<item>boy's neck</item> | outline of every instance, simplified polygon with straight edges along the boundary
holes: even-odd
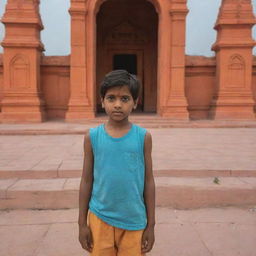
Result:
[[[115,129],[123,129],[130,128],[131,124],[128,119],[127,117],[127,119],[120,121],[115,121],[111,119],[110,118],[107,122],[107,126],[110,128]]]
[[[122,137],[131,129],[132,123],[129,122],[127,118],[126,122],[125,120],[120,121],[108,120],[105,127],[106,128],[106,132],[112,137],[116,138],[120,138]]]

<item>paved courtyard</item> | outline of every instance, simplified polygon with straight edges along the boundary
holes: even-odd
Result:
[[[189,210],[178,210],[166,207],[157,207],[156,240],[155,247],[149,256],[241,256],[256,256],[255,236],[256,232],[256,204],[245,207],[208,208]],[[184,176],[191,172],[193,176],[200,169],[207,177],[207,173],[214,170],[233,173],[238,178],[244,174],[254,177],[256,169],[256,128],[169,128],[159,129],[149,128],[153,138],[153,151],[154,171],[156,175],[162,171],[166,174],[172,171],[184,172]],[[0,255],[17,256],[74,256],[87,255],[78,242],[78,228],[77,224],[78,209],[41,210],[0,210]],[[37,172],[61,172],[66,170],[73,171],[81,171],[83,158],[83,135],[79,134],[53,135],[0,135],[0,173]]]
[[[256,128],[201,128],[197,129],[191,128],[168,128],[164,129],[147,129],[152,133],[153,139],[153,166],[155,170],[171,170],[175,169],[184,170],[256,170]],[[70,134],[68,135],[32,135],[0,136],[0,170],[12,171],[19,170],[76,170],[82,168],[83,152],[83,135]]]
[[[155,246],[149,256],[256,256],[255,236],[256,232],[256,208],[247,208],[243,209],[235,208],[222,208],[190,210],[184,211],[165,208],[157,208],[157,223],[155,231],[156,240]],[[77,223],[78,209],[71,209],[67,210],[58,210],[34,211],[30,210],[0,211],[0,255],[11,256],[84,256],[88,255],[82,248],[78,240],[78,227]]]

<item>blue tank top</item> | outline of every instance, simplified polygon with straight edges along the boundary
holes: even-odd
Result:
[[[94,158],[94,177],[92,193],[89,205],[89,209],[97,216],[105,222],[112,226],[128,230],[141,230],[145,228],[147,223],[146,212],[143,194],[144,190],[145,167],[144,160],[144,141],[146,130],[136,125],[132,124],[129,132],[122,137],[118,138],[111,137],[105,130],[104,124],[95,128],[91,128],[89,132]]]

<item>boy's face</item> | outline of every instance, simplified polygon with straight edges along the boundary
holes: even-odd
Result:
[[[135,102],[133,99],[128,87],[128,86],[123,85],[125,86],[118,86],[111,88],[106,92],[105,97],[101,99],[102,103],[102,107],[106,109],[105,110],[110,119],[117,121],[121,121],[127,118],[132,111],[132,110],[136,108],[137,104],[137,99]]]

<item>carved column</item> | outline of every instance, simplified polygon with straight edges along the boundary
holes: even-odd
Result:
[[[169,65],[170,71],[168,79],[168,84],[166,84],[167,88],[165,96],[165,100],[161,108],[161,115],[166,117],[170,117],[178,119],[188,119],[187,101],[185,95],[185,39],[186,17],[188,10],[186,4],[186,0],[172,0],[169,13],[169,26],[167,23],[165,29],[170,29],[171,33],[170,38],[170,46],[169,59],[170,57]]]
[[[218,33],[217,40],[213,47],[216,52],[217,66],[217,77],[216,94],[212,103],[212,109],[210,113],[211,118],[220,119],[255,119],[253,108],[254,104],[252,90],[252,49],[255,44],[252,38],[252,27],[255,23],[255,18],[253,14],[251,2],[250,0],[223,0],[217,22],[215,28]]]
[[[77,120],[86,118],[90,118],[94,117],[94,109],[90,95],[91,95],[91,87],[89,87],[94,85],[88,85],[88,78],[87,74],[88,72],[86,63],[88,54],[90,54],[87,52],[93,49],[87,49],[86,41],[87,37],[87,17],[86,0],[71,0],[71,6],[70,10],[71,18],[71,67],[70,74],[71,74],[70,81],[70,96],[66,118],[68,120]]]
[[[40,0],[8,0],[5,13],[2,20],[5,26],[5,37],[2,43],[4,50],[4,59],[3,63],[4,69],[4,85],[2,105],[2,122],[42,122],[45,118],[45,112],[44,108],[45,104],[43,100],[40,85],[40,65],[41,53],[44,49],[40,39],[40,32],[43,28],[39,12],[39,6]]]

